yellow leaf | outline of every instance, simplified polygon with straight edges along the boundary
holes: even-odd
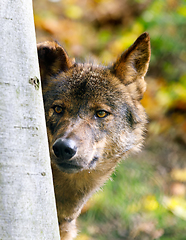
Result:
[[[177,10],[178,13],[183,16],[186,17],[186,6],[182,5],[184,6],[180,6]]]
[[[182,168],[184,169],[173,169],[171,173],[171,176],[173,180],[185,182],[186,180],[186,168]]]
[[[89,240],[90,239],[89,236],[88,236],[84,234],[79,234],[76,239],[77,240]]]
[[[128,206],[127,208],[128,212],[133,213],[134,213],[138,212],[141,208],[141,203],[137,202],[139,203],[134,203]]]
[[[163,199],[163,205],[168,209],[175,215],[185,220],[186,220],[186,200],[182,198],[176,197],[169,197],[165,196]]]
[[[72,19],[80,19],[82,17],[83,13],[83,10],[78,6],[72,5],[68,7],[65,11],[66,16]]]
[[[146,196],[146,197],[143,201],[144,208],[149,211],[153,211],[157,209],[159,206],[159,204],[156,199],[155,196],[151,195],[150,195]]]

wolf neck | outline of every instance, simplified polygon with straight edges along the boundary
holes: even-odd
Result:
[[[62,172],[58,170],[56,166],[52,166],[53,173],[54,179],[54,185],[56,196],[56,201],[59,223],[65,219],[73,220],[75,218],[79,215],[82,208],[85,203],[91,196],[94,192],[100,188],[108,178],[114,169],[112,168],[109,170],[103,172],[95,171],[84,171],[74,174],[67,174]]]

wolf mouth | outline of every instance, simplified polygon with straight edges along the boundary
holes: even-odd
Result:
[[[82,167],[80,166],[78,166],[76,165],[63,162],[64,163],[57,163],[58,168],[62,171],[68,173],[73,173],[81,171]]]
[[[75,173],[83,170],[83,166],[80,166],[75,164],[71,164],[66,162],[60,163],[58,161],[57,165],[60,170],[67,173]],[[98,157],[94,157],[90,163],[89,162],[88,168],[92,168],[96,162],[97,162],[99,158]]]

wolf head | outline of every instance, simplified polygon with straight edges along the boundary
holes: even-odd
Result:
[[[148,33],[143,33],[116,61],[113,65],[108,67],[98,66],[86,63],[82,64],[76,63],[70,59],[64,49],[55,42],[45,42],[38,45],[38,52],[42,83],[44,104],[46,116],[46,120],[50,150],[51,160],[61,171],[68,173],[75,173],[81,171],[89,171],[97,169],[104,169],[106,164],[111,170],[126,153],[139,150],[142,144],[146,121],[146,115],[144,110],[140,103],[146,88],[146,84],[144,78],[148,68],[150,57],[150,39]]]

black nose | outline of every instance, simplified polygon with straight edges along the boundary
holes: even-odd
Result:
[[[56,141],[53,146],[53,150],[55,155],[62,160],[68,160],[72,158],[76,153],[77,152],[77,148],[76,144],[73,140],[69,139],[61,139],[61,138],[57,140]]]

